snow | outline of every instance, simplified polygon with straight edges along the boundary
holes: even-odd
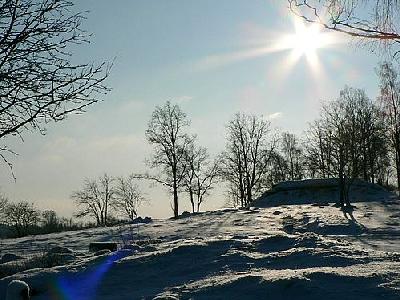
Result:
[[[358,197],[365,193],[372,194],[367,201],[356,203],[354,211],[343,212],[339,209],[325,203],[291,204],[279,206],[262,205],[262,198],[256,207],[246,210],[231,209],[202,213],[179,219],[155,220],[149,224],[139,224],[55,234],[0,241],[0,254],[13,253],[25,257],[46,252],[55,247],[68,250],[68,255],[75,258],[51,268],[37,268],[0,279],[0,300],[5,293],[8,283],[15,278],[28,283],[33,292],[33,299],[221,299],[400,299],[400,201],[393,195],[382,190],[360,186]],[[88,253],[89,242],[117,242],[120,250],[113,253]]]

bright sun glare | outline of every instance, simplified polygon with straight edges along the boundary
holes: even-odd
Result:
[[[243,51],[227,53],[222,55],[211,55],[200,61],[196,65],[196,69],[206,69],[229,64],[239,61],[263,56],[274,53],[285,52],[289,51],[289,56],[287,56],[280,66],[280,72],[285,73],[291,69],[300,59],[305,58],[313,74],[319,77],[323,72],[323,68],[317,53],[324,49],[331,48],[338,44],[343,43],[345,40],[336,34],[329,31],[324,31],[320,25],[316,24],[309,24],[298,18],[293,18],[293,33],[280,33],[278,37],[271,38],[272,35],[267,38],[268,42],[262,46],[254,48],[247,49]],[[265,43],[266,37],[262,36],[260,39],[260,45]]]
[[[292,38],[292,45],[293,49],[301,54],[309,55],[309,54],[314,52],[317,49],[322,47],[323,45],[319,30],[316,26],[312,26],[308,27],[303,26],[296,29],[296,34]]]
[[[331,33],[321,32],[321,27],[316,24],[306,24],[299,20],[295,20],[294,24],[295,28],[295,33],[284,36],[280,42],[279,40],[277,47],[283,50],[286,49],[291,50],[290,59],[293,64],[303,56],[305,56],[309,64],[314,71],[318,71],[319,65],[317,50],[323,48],[327,48],[333,44],[337,43],[333,37]]]

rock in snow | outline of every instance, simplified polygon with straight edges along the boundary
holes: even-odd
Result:
[[[17,280],[13,280],[8,284],[7,291],[6,300],[29,300],[30,298],[30,290],[28,284],[23,281]]]
[[[6,263],[22,259],[22,257],[11,253],[7,253],[5,254],[4,254],[0,260],[0,264],[5,263]]]

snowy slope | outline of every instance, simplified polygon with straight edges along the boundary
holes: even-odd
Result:
[[[27,281],[34,290],[33,299],[309,299],[400,299],[400,202],[388,193],[385,198],[377,202],[358,202],[354,211],[345,214],[335,207],[323,205],[289,205],[277,207],[254,208],[249,211],[241,210],[227,210],[205,213],[175,220],[157,220],[151,224],[136,225],[30,237],[0,241],[1,254],[14,253],[25,257],[39,253],[44,253],[56,245],[70,248],[73,252],[68,254],[65,265],[53,268],[28,270],[0,280],[0,299],[5,296],[6,284],[16,278]],[[114,241],[126,249],[103,255],[88,253],[88,244],[93,241]]]

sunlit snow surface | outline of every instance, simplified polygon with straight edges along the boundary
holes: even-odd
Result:
[[[151,224],[135,225],[56,234],[0,241],[1,254],[16,253],[25,256],[45,251],[56,245],[67,247],[73,250],[75,258],[66,265],[49,269],[38,269],[26,271],[0,280],[0,300],[5,294],[6,286],[11,279],[17,278],[27,281],[34,291],[34,299],[243,299],[400,299],[400,203],[396,198],[384,193],[376,195],[377,202],[358,202],[354,211],[345,213],[333,206],[303,205],[292,205],[246,210],[228,210],[205,213],[175,220],[157,220]],[[137,243],[118,252],[96,256],[87,251],[89,243],[94,241],[115,241],[121,244]]]

